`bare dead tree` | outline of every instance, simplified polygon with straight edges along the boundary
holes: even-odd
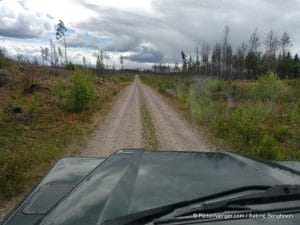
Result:
[[[209,71],[209,60],[210,48],[209,43],[205,42],[202,45],[201,51],[202,63],[204,67],[205,74],[207,75]]]
[[[252,78],[258,73],[259,61],[259,54],[258,49],[260,45],[259,37],[257,29],[256,28],[252,34],[251,35],[248,44],[248,53],[246,59],[246,65],[248,72],[248,73]]]
[[[219,81],[221,78],[221,71],[222,67],[221,69],[222,59],[222,47],[220,43],[216,43],[213,49],[212,58],[212,63],[215,71],[218,75]]]
[[[279,43],[278,39],[273,30],[271,30],[267,35],[267,36],[264,42],[265,48],[266,62],[267,66],[266,64],[268,70],[274,70],[275,68],[276,54],[278,50],[279,44]]]
[[[224,74],[226,77],[229,69],[228,60],[229,62],[228,57],[229,57],[228,54],[229,37],[230,33],[230,28],[229,26],[225,26],[223,41],[222,48],[222,64],[221,75],[222,73],[224,78]]]

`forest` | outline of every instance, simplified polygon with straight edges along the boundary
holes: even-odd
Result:
[[[215,77],[226,80],[235,79],[256,79],[261,75],[271,71],[275,72],[281,78],[286,78],[291,79],[300,77],[300,62],[298,54],[292,55],[291,51],[292,43],[288,33],[284,32],[279,38],[272,29],[264,39],[260,37],[257,29],[251,34],[248,41],[243,41],[235,50],[230,42],[230,30],[229,25],[225,27],[224,35],[221,42],[217,42],[212,47],[208,42],[204,42],[201,47],[196,49],[194,54],[188,54],[181,50],[181,61],[180,66],[177,62],[174,67],[161,64],[154,64],[151,70],[156,73],[167,74],[171,73],[176,74],[180,73],[191,76],[200,75]]]

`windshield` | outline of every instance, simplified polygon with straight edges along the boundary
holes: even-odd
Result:
[[[297,22],[300,18],[300,0],[281,1],[263,0],[247,1],[235,0],[55,0],[0,0],[0,220],[4,225],[70,224],[99,224],[112,219],[172,204],[243,187],[272,187],[278,185],[297,185],[300,181],[300,33]]]

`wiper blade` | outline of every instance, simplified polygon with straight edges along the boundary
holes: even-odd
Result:
[[[229,199],[225,199],[212,202],[204,202],[200,205],[189,209],[177,209],[175,213],[172,213],[172,218],[169,217],[156,220],[153,220],[154,224],[160,224],[167,221],[170,221],[170,219],[179,217],[181,216],[190,215],[193,213],[212,213],[228,211],[233,210],[250,210],[243,205],[259,204],[263,204],[288,201],[300,200],[300,185],[277,185],[270,188],[262,192],[243,195],[234,197]]]
[[[208,203],[203,203],[198,209],[199,210],[200,208],[202,212],[209,212],[226,209],[229,205],[233,205],[237,206],[243,204],[241,205],[261,204],[265,204],[270,203],[287,201],[296,200],[300,199],[300,185],[277,185],[272,187],[271,187],[265,191],[257,193],[252,193],[235,197],[234,198],[226,199],[221,200]],[[194,211],[198,208],[193,208],[192,211]]]
[[[179,202],[159,207],[138,212],[119,217],[109,220],[104,221],[101,225],[132,225],[144,223],[149,222],[156,218],[160,217],[173,211],[176,209],[187,206],[189,205],[206,201],[213,199],[224,197],[242,192],[246,191],[257,190],[266,190],[270,188],[272,186],[254,185],[252,186],[247,186],[233,189],[202,197],[184,201]]]
[[[206,212],[207,211],[213,210],[217,208],[221,208],[226,206],[229,204],[263,204],[286,201],[297,200],[300,198],[300,185],[278,185],[270,188],[263,192],[257,193],[253,193],[236,197],[232,199],[225,199],[223,200],[210,203],[204,204],[204,208]]]

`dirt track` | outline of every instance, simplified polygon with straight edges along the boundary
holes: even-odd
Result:
[[[107,156],[122,148],[143,148],[142,134],[142,128],[141,107],[144,103],[146,105],[151,115],[160,147],[160,149],[169,150],[182,150],[205,151],[210,150],[210,147],[205,143],[204,138],[187,124],[164,100],[163,97],[149,87],[141,83],[137,77],[131,86],[129,86],[118,99],[110,113],[104,121],[92,135],[88,144],[82,153],[82,155],[94,156]]]

